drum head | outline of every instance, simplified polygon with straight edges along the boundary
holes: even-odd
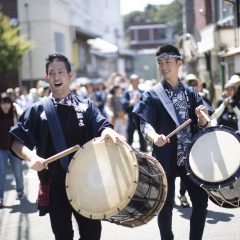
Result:
[[[239,151],[240,147],[238,139],[234,136],[234,132],[232,133],[221,128],[215,128],[216,131],[211,131],[211,129],[206,133],[202,135],[196,140],[191,148],[189,156],[189,164],[192,171],[199,179],[212,183],[221,182],[227,179],[237,172],[239,168],[240,164],[240,157]]]
[[[82,215],[88,218],[99,219],[109,218],[124,208],[128,203],[136,190],[139,172],[137,160],[133,152],[130,147],[124,144],[119,145],[115,144],[110,141],[104,141],[100,142],[97,138],[85,144],[82,149],[79,149],[70,162],[68,173],[66,177],[66,191],[69,200],[74,209]]]

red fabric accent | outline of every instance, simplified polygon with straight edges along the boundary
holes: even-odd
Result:
[[[37,202],[38,206],[40,207],[49,206],[49,198],[51,185],[51,181],[47,181],[49,182],[40,182],[39,187]]]

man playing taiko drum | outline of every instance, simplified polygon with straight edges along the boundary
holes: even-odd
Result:
[[[172,230],[172,212],[174,204],[175,188],[175,179],[179,174],[190,196],[192,203],[192,213],[190,223],[190,234],[189,239],[194,240],[198,240],[202,239],[207,211],[208,199],[207,193],[188,178],[184,166],[184,155],[191,142],[192,136],[198,131],[199,127],[205,127],[208,123],[201,112],[205,112],[207,115],[207,110],[203,105],[202,99],[194,88],[188,86],[180,81],[178,77],[178,71],[182,62],[182,58],[177,48],[171,45],[164,45],[157,49],[156,56],[160,73],[163,76],[161,82],[142,95],[142,99],[134,109],[133,114],[136,122],[146,139],[153,142],[153,156],[158,159],[166,172],[168,183],[168,190],[166,202],[162,209],[158,215],[158,223],[160,231],[161,240],[172,240],[174,237]],[[165,137],[179,125],[187,121],[190,117],[192,120],[191,124],[185,127],[170,139]]]
[[[20,157],[28,161],[33,169],[37,171],[41,182],[38,201],[38,207],[42,216],[49,212],[52,230],[57,240],[68,240],[73,239],[72,214],[75,216],[79,229],[81,240],[99,240],[101,235],[101,224],[100,220],[94,220],[83,217],[72,208],[67,198],[65,186],[65,180],[66,172],[71,156],[70,154],[69,159],[63,158],[48,165],[44,164],[44,159],[56,154],[56,150],[55,142],[58,146],[60,140],[65,140],[65,144],[68,148],[77,144],[82,145],[94,138],[101,136],[102,139],[108,138],[113,140],[113,142],[120,141],[125,141],[125,138],[112,130],[112,126],[91,102],[92,101],[82,99],[70,93],[70,80],[72,76],[71,67],[67,58],[59,53],[52,54],[47,58],[45,79],[50,84],[51,92],[48,108],[52,108],[52,112],[55,111],[58,117],[54,118],[60,122],[60,127],[53,134],[57,134],[61,129],[63,133],[60,139],[53,139],[51,129],[56,127],[54,123],[50,126],[48,117],[41,101],[36,103],[26,110],[20,118],[18,123],[10,132],[13,139],[12,150]],[[32,150],[36,147],[36,153]]]

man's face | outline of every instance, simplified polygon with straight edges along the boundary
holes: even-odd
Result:
[[[226,95],[229,97],[233,97],[235,94],[235,88],[233,87],[229,87],[225,89]]]
[[[137,89],[139,85],[139,79],[135,78],[137,79],[131,79],[131,82],[133,89]]]
[[[180,65],[180,61],[174,58],[160,58],[159,60],[158,58],[159,70],[165,80],[169,80],[178,78],[178,72]]]
[[[7,103],[3,102],[4,103],[0,103],[0,106],[4,114],[8,114],[10,110],[11,106],[11,103]]]
[[[45,78],[50,85],[51,90],[54,97],[58,99],[61,99],[65,97],[69,93],[70,89],[70,79],[72,75],[72,72],[68,73],[65,65],[64,62],[63,62],[56,60],[49,64],[47,74]]]
[[[195,80],[190,80],[188,84],[190,86],[194,87],[196,91],[197,90],[198,92],[198,82]]]

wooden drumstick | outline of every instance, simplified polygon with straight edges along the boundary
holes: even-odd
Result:
[[[200,110],[200,111],[202,115],[209,124],[211,121],[211,120],[207,114],[202,110]]]
[[[69,148],[65,150],[50,157],[43,161],[44,164],[48,164],[57,160],[61,158],[74,152],[75,152],[80,149],[80,146],[79,145],[75,145],[75,146]]]
[[[166,138],[170,138],[178,132],[183,128],[189,124],[190,124],[192,120],[190,119],[188,119],[188,120],[176,128],[176,129],[166,136]]]

